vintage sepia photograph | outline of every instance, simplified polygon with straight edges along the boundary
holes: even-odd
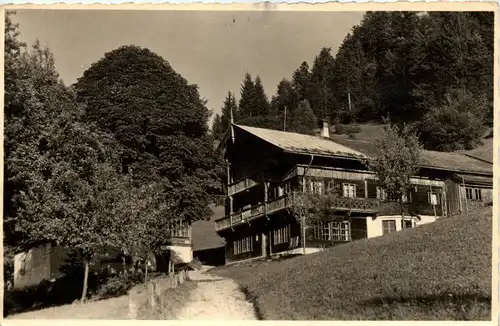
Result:
[[[401,7],[380,6],[354,11],[350,4],[336,4],[335,9],[279,10],[288,6],[260,3],[233,10],[230,4],[200,10],[98,8],[4,8],[3,318],[7,320],[198,320],[489,321],[497,317],[496,298],[494,233],[498,219],[494,220],[494,123],[495,65],[497,4],[470,5],[453,12],[430,4]]]

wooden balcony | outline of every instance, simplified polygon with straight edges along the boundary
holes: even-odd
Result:
[[[272,214],[284,209],[291,207],[293,203],[292,197],[286,195],[279,198],[269,201],[265,204],[259,204],[237,213],[232,214],[231,216],[227,216],[215,221],[215,226],[217,232],[251,220],[267,214]],[[339,197],[335,199],[336,203],[333,209],[339,211],[346,211],[371,214],[379,212],[379,200],[376,199]]]
[[[241,180],[228,186],[228,196],[232,196],[233,195],[249,189],[259,184],[260,183],[251,178],[247,178],[242,180]]]

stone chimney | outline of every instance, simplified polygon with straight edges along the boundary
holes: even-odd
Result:
[[[323,123],[323,124],[320,135],[321,135],[321,137],[325,138],[329,138],[329,127],[328,122],[324,120]]]

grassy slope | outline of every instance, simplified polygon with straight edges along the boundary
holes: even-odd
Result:
[[[227,266],[213,270],[219,275],[233,278],[255,299],[257,307],[265,319],[332,319],[350,320],[365,319],[432,320],[491,320],[491,235],[492,211],[490,207],[478,209],[468,216],[458,216],[441,220],[431,224],[381,237],[348,243],[319,253],[276,262],[256,262],[238,266]]]

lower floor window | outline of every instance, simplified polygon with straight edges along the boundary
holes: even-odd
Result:
[[[412,220],[404,220],[404,227],[407,228],[412,228],[414,225]]]
[[[382,220],[383,233],[384,235],[389,233],[397,231],[396,230],[396,221],[394,220],[384,220],[383,222]]]
[[[467,199],[472,200],[478,200],[478,201],[482,200],[482,198],[481,189],[475,188],[466,188],[466,195]]]
[[[284,227],[273,231],[273,245],[276,245],[289,242],[290,238],[290,225],[288,225]]]
[[[236,255],[253,251],[253,237],[251,236],[239,240],[235,240],[233,243],[234,249],[234,254]]]
[[[350,241],[350,222],[346,221],[341,222],[330,222],[314,226],[314,237],[315,239],[331,241]]]

